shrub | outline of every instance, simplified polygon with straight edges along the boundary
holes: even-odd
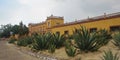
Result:
[[[119,58],[117,52],[114,56],[113,53],[110,51],[106,52],[104,52],[104,54],[102,58],[102,60],[119,60]]]
[[[51,33],[47,33],[44,35],[36,35],[34,38],[32,46],[32,49],[40,50],[44,50],[49,48],[50,41],[52,36]]]
[[[56,48],[57,47],[53,44],[52,43],[49,47],[48,51],[51,53],[54,53]]]
[[[11,39],[7,42],[10,43],[15,43],[16,40],[17,42],[17,39],[13,38],[9,38]]]
[[[102,38],[104,37],[100,37],[97,32],[91,33],[84,27],[80,27],[80,29],[79,29],[75,32],[74,33],[74,39],[77,45],[76,47],[80,49],[80,50],[85,52],[92,51],[96,51],[101,47],[104,45],[102,44],[106,41]]]
[[[113,39],[114,41],[113,43],[116,47],[117,45],[120,50],[120,32],[115,34],[114,34]]]
[[[53,34],[53,36],[51,42],[57,47],[55,48],[59,48],[63,46],[64,46],[65,38],[65,36],[63,35],[57,34]]]
[[[65,46],[65,50],[68,56],[73,57],[75,56],[76,52],[76,48],[71,45],[70,42],[66,42]]]
[[[99,36],[97,36],[99,40],[103,41],[103,45],[105,45],[110,41],[111,35],[107,30],[103,29],[102,29],[98,31],[97,34]]]
[[[32,37],[26,37],[18,39],[17,44],[19,46],[26,46],[32,44],[33,40],[32,42]]]

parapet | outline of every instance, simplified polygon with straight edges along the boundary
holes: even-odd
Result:
[[[56,16],[50,15],[52,16],[47,17],[47,19],[45,20],[56,19],[64,20],[64,17]]]

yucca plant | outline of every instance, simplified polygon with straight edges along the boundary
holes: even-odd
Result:
[[[100,38],[98,34],[97,36],[97,32],[91,33],[89,32],[87,28],[81,26],[80,29],[79,29],[75,32],[74,33],[74,39],[77,45],[76,47],[80,49],[80,50],[85,52],[92,51],[96,51],[101,47],[103,46],[103,42],[106,41],[101,38],[103,37]],[[98,39],[98,37],[99,37],[99,38]]]
[[[107,30],[103,29],[102,29],[98,31],[97,34],[99,36],[97,36],[100,41],[103,41],[102,43],[104,44],[102,45],[105,45],[110,41],[111,35]]]
[[[47,33],[43,35],[36,35],[34,38],[32,46],[32,49],[40,50],[44,50],[49,48],[49,46],[50,42],[48,41],[50,41],[52,36],[51,33]]]
[[[65,46],[65,50],[68,56],[73,57],[75,56],[76,52],[76,48],[75,47],[71,45],[70,41],[66,41]]]
[[[102,58],[100,59],[105,60],[119,60],[119,57],[117,53],[115,55],[111,52],[113,51],[106,51],[108,52],[104,51],[104,54]]]
[[[113,40],[114,41],[113,44],[117,46],[118,46],[119,50],[120,48],[120,32],[119,32],[115,34],[114,33]]]
[[[64,46],[65,38],[65,36],[63,35],[57,34],[53,34],[53,36],[51,42],[57,47],[55,48],[59,48],[63,46]]]

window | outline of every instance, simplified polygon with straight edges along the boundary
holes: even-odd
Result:
[[[69,31],[65,30],[67,31],[64,31],[64,34],[69,34]]]
[[[48,27],[50,27],[50,22],[48,22]]]
[[[78,28],[77,30],[76,28],[74,32],[77,33],[78,32]]]
[[[56,23],[56,25],[60,25],[60,23]]]
[[[60,34],[59,30],[58,32],[57,30],[56,34]]]
[[[97,28],[90,28],[90,33],[98,31],[97,30]]]
[[[51,33],[51,30],[48,30],[49,33]]]
[[[120,31],[120,26],[111,26],[110,29],[111,32],[118,31]]]

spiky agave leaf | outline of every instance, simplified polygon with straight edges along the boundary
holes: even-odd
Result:
[[[53,34],[53,37],[51,42],[57,47],[55,48],[59,48],[63,46],[64,45],[65,39],[64,35],[57,34]]]
[[[81,26],[80,29],[77,30],[75,34],[74,32],[74,39],[76,42],[78,48],[82,51],[88,52],[89,51],[95,51],[99,49],[101,46],[102,48],[103,42],[106,40],[103,40],[101,36],[101,39],[100,37],[98,38],[99,35],[96,35],[99,33],[96,32],[92,33],[91,34],[87,28]]]
[[[65,50],[68,56],[73,57],[75,56],[76,52],[76,48],[70,44],[71,43],[67,41],[65,44]]]
[[[51,53],[54,53],[56,48],[57,47],[53,44],[50,44],[49,47],[48,51]]]
[[[102,58],[100,59],[105,60],[119,60],[119,57],[117,53],[115,55],[111,52],[113,51],[108,50],[110,51],[105,52],[107,51],[104,51],[104,54]]]
[[[110,41],[111,35],[108,31],[104,29],[101,29],[97,32],[98,36],[97,36],[100,40],[101,38],[101,42],[103,39],[103,45],[105,45]]]
[[[35,42],[31,45],[33,45],[33,49],[40,50],[48,49],[49,47],[49,43],[51,42],[49,42],[51,38],[52,35],[50,33],[46,33],[48,34],[35,36],[34,41]]]
[[[114,33],[113,40],[114,41],[113,44],[117,46],[118,46],[119,50],[120,48],[120,32],[119,32],[115,34]]]

